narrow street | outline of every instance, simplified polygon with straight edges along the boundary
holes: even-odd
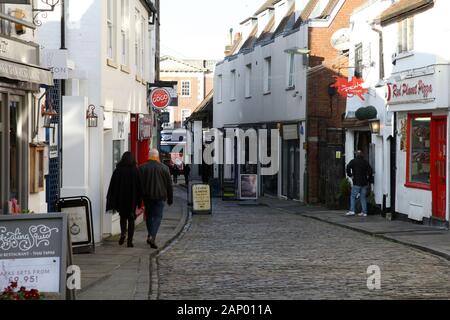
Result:
[[[450,290],[449,262],[445,259],[398,244],[321,222],[299,215],[276,211],[264,206],[251,206],[215,201],[213,216],[193,216],[189,229],[182,238],[158,257],[158,281],[157,299],[164,299],[360,299],[448,299]],[[367,267],[377,264],[381,269],[382,290],[370,291],[367,287]]]

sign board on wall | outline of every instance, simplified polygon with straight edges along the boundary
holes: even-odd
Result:
[[[299,139],[299,132],[298,125],[296,124],[292,125],[283,125],[283,139],[286,140],[295,140]]]
[[[139,139],[141,141],[150,139],[152,135],[152,127],[153,123],[152,116],[147,114],[145,115],[139,115],[138,125],[138,129]]]
[[[123,113],[114,113],[113,116],[113,140],[124,140],[127,138],[126,133],[125,125],[126,123],[127,115]]]
[[[172,87],[162,87],[150,86],[149,89],[149,104],[151,107],[155,107],[152,101],[152,93],[156,90],[161,89],[167,93],[168,95],[167,97],[169,98],[167,106],[163,108],[157,107],[155,108],[159,109],[163,109],[167,107],[174,107],[178,106],[178,94],[176,89]]]
[[[42,64],[51,70],[53,74],[53,79],[68,79],[69,77],[68,51],[69,50],[43,49],[42,52]]]
[[[67,258],[70,254],[67,227],[67,217],[63,214],[34,214],[30,215],[8,216],[0,216],[0,288],[6,288],[10,282],[18,282],[19,287],[25,286],[28,290],[35,289],[48,294],[57,294],[61,299],[65,299],[66,291],[66,278]]]
[[[421,102],[434,101],[436,98],[436,93],[435,74],[425,76],[410,78],[398,81],[392,83],[387,85],[387,100],[389,105],[404,104],[410,103]]]

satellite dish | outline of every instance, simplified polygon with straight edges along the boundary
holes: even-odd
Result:
[[[331,40],[331,44],[333,48],[339,51],[345,51],[350,49],[350,29],[348,28],[342,28],[337,31],[332,35]]]

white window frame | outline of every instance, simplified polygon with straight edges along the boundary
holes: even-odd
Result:
[[[140,23],[141,29],[140,35],[141,37],[141,53],[140,51],[141,57],[141,74],[143,78],[145,75],[145,47],[146,45],[145,40],[146,20],[144,16],[141,16],[141,25]]]
[[[414,16],[407,18],[399,22],[398,23],[398,38],[397,53],[401,54],[410,52],[414,50]]]
[[[189,80],[181,80],[180,87],[180,96],[183,97],[191,97],[192,90],[191,81]],[[185,86],[186,84],[187,86],[187,87]]]
[[[230,100],[233,101],[236,99],[236,79],[237,81],[236,73],[236,69],[232,69],[230,73]]]
[[[189,109],[182,109],[181,112],[181,126],[183,127],[185,123],[185,120],[191,116],[192,115],[192,111]],[[186,117],[184,117],[184,112],[188,112],[190,114]]]
[[[271,92],[271,88],[272,82],[271,84],[272,72],[272,57],[266,57],[264,60],[264,69],[263,82],[264,80],[263,87],[263,93],[266,94],[270,93]]]
[[[140,25],[141,21],[140,16],[140,12],[136,7],[135,9],[135,43],[134,47],[135,55],[135,62],[136,74],[140,74],[139,73],[141,69],[141,64],[140,57],[141,57],[140,53],[141,49],[140,50],[141,43],[140,45],[141,40],[140,33],[141,33],[141,29]]]
[[[247,98],[251,98],[251,87],[252,69],[252,65],[251,63],[246,65],[245,82],[245,97]]]
[[[288,54],[287,67],[287,85],[288,89],[295,88],[295,66],[295,53],[290,53]]]
[[[114,60],[116,55],[115,49],[116,45],[115,33],[116,23],[116,19],[115,15],[116,11],[116,0],[107,0],[107,55],[109,59]]]
[[[121,19],[122,17],[121,26],[121,50],[122,48],[121,57],[121,64],[125,66],[129,66],[129,40],[130,18],[130,7],[129,0],[121,0]]]

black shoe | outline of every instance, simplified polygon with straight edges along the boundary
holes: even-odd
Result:
[[[134,248],[134,246],[132,242],[128,241],[127,246],[129,248]]]
[[[149,244],[151,248],[156,249],[158,249],[158,247],[155,243],[151,238],[148,238],[147,240],[147,244]]]
[[[125,236],[121,236],[119,240],[119,245],[123,245],[125,241],[126,237]]]

